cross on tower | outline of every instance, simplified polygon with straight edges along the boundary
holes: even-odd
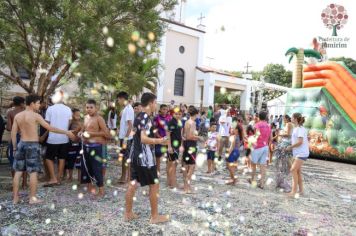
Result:
[[[199,18],[197,19],[200,21],[199,25],[202,25],[202,20],[207,17],[203,16],[203,14],[201,13]]]
[[[249,62],[247,62],[247,65],[243,68],[246,68],[246,74],[250,73],[249,72],[248,70],[250,69],[248,68],[253,66],[249,66]]]
[[[186,1],[187,0],[181,0],[180,3],[179,19],[179,22],[182,22],[182,16],[183,6]]]

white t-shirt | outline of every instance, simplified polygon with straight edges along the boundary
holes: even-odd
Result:
[[[127,121],[132,121],[133,124],[134,120],[134,111],[132,106],[130,105],[132,104],[127,104],[123,110],[121,116],[120,122],[119,139],[124,139],[126,135],[128,128]],[[129,136],[128,138],[129,140],[132,139],[132,136]]]
[[[51,106],[47,109],[46,113],[45,120],[49,122],[50,125],[59,129],[66,130],[68,130],[70,121],[72,118],[72,113],[71,109],[67,106],[63,104],[59,103]],[[69,138],[64,134],[59,134],[51,132],[49,132],[49,137],[48,135],[47,143],[52,144],[64,144],[69,142]]]
[[[232,122],[232,117],[221,116],[219,119],[219,135],[222,136],[230,136],[230,130]]]
[[[115,112],[113,120],[111,117],[112,113],[111,109],[108,114],[108,118],[107,122],[109,130],[110,129],[116,129],[117,127],[116,122],[117,124],[117,115]]]
[[[293,156],[296,157],[308,157],[309,155],[309,148],[307,135],[307,131],[304,127],[300,127],[298,126],[293,129],[291,140],[292,144],[293,145],[298,142],[298,138],[303,138],[303,143],[299,147],[293,148]]]

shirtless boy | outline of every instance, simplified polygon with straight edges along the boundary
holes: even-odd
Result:
[[[76,138],[70,131],[66,131],[52,127],[44,120],[40,114],[36,113],[40,106],[40,97],[36,95],[30,95],[25,98],[26,104],[26,109],[15,116],[13,126],[12,125],[11,137],[13,145],[14,159],[14,166],[15,173],[13,181],[13,203],[16,204],[19,202],[18,190],[19,192],[19,181],[24,172],[28,172],[30,176],[30,188],[29,203],[32,204],[43,202],[36,197],[38,178],[37,180],[37,175],[41,170],[41,164],[39,140],[38,129],[38,124],[45,128],[51,132],[62,134],[65,134],[71,138]],[[20,143],[16,144],[16,135],[19,131],[21,135]]]
[[[89,99],[86,104],[86,110],[87,114],[84,120],[84,126],[82,130],[83,144],[83,149],[84,157],[81,164],[81,171],[82,175],[81,182],[88,184],[88,191],[95,194],[96,192],[94,187],[92,183],[95,182],[98,188],[97,197],[104,197],[104,191],[103,166],[103,146],[106,142],[106,138],[107,139],[111,138],[110,132],[106,125],[104,120],[101,116],[97,114],[96,101],[92,99]]]
[[[13,124],[14,118],[16,115],[24,110],[24,106],[25,100],[23,97],[15,96],[13,99],[13,105],[14,107],[7,111],[6,118],[7,116],[6,130],[10,132],[11,132]],[[9,163],[10,164],[12,177],[14,176],[15,171],[13,170],[14,154],[12,150],[13,150],[13,146],[11,140],[9,143],[7,155],[8,155]],[[25,189],[27,185],[27,177],[25,172],[23,176],[22,188]],[[20,133],[19,133],[15,136],[17,137],[16,142],[17,144],[20,140]]]
[[[197,151],[197,142],[200,138],[197,134],[196,126],[196,122],[195,122],[198,112],[198,111],[195,107],[191,106],[190,108],[189,106],[188,112],[190,116],[189,120],[185,123],[184,128],[185,141],[184,142],[183,165],[184,190],[184,192],[188,194],[192,193],[191,184],[192,175],[193,175],[195,168],[195,163]]]
[[[68,182],[71,182],[73,179],[73,170],[77,161],[77,159],[81,156],[80,153],[81,147],[80,138],[78,137],[77,136],[75,140],[71,140],[68,150],[68,154],[66,158],[66,162],[65,169],[68,170]],[[75,108],[73,109],[72,110],[72,118],[70,122],[69,129],[70,130],[72,130],[73,134],[76,135],[80,132],[82,128],[82,124],[80,114],[80,110]],[[81,177],[80,169],[78,169],[78,181],[80,181],[80,175]]]

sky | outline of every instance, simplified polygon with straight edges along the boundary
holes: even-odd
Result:
[[[323,0],[205,0],[186,0],[185,19],[185,24],[195,27],[199,24],[198,18],[202,12],[204,17],[203,22],[206,27],[204,50],[204,65],[211,66],[218,69],[234,71],[244,71],[247,61],[252,66],[250,70],[261,70],[269,63],[281,63],[288,69],[292,70],[293,66],[284,55],[289,48],[294,47],[311,48],[313,37],[331,37],[332,31],[325,27],[321,18],[321,13],[329,4],[333,3],[344,6],[349,17],[348,21],[338,33],[338,37],[342,38],[349,37],[348,47],[341,49],[327,49],[328,58],[342,56],[356,58],[356,5],[353,0],[337,0],[333,1]]]

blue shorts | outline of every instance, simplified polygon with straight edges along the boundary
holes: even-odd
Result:
[[[266,165],[267,163],[268,154],[269,150],[268,146],[263,146],[265,147],[258,148],[253,150],[251,154],[252,159],[252,163],[255,164]]]
[[[216,154],[215,153],[217,152],[210,150],[208,150],[207,155],[207,159],[210,160],[214,160],[216,158]]]
[[[68,154],[66,158],[65,165],[65,169],[73,170],[77,159],[80,159],[81,153],[80,155],[81,147],[81,143],[74,143],[70,142],[70,144],[68,148]]]
[[[103,145],[102,149],[103,153],[102,152],[103,164],[103,168],[105,169],[107,167],[108,163],[107,163],[109,159],[108,152],[108,150],[107,145]]]
[[[160,158],[166,154],[168,153],[168,149],[167,146],[161,145],[155,145],[155,154],[156,158]]]
[[[299,159],[305,161],[309,158],[307,157],[302,157],[298,156],[297,159]]]
[[[20,141],[17,146],[17,150],[14,157],[13,169],[18,172],[22,172],[26,171],[30,173],[39,172],[41,172],[42,168],[42,164],[41,166],[42,160],[40,154],[40,146],[38,142],[26,142]]]
[[[225,160],[229,163],[231,163],[235,162],[239,159],[240,153],[238,148],[235,148],[230,154],[228,158]]]
[[[102,172],[103,166],[103,156],[102,158],[103,150],[103,145],[101,144],[92,143],[88,144],[84,144],[84,158],[82,158],[81,171],[81,183],[85,183],[96,182],[97,187],[103,187],[104,185],[104,181]]]

